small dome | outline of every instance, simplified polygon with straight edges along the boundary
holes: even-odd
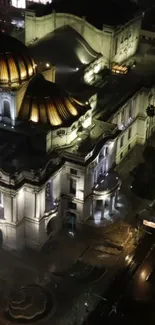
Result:
[[[37,75],[30,81],[26,92],[20,108],[18,114],[19,119],[25,120],[29,120],[37,123],[38,122],[45,124],[49,124],[54,127],[61,126],[67,126],[71,124],[76,120],[77,116],[84,115],[89,106],[88,107],[84,104],[69,96],[67,92],[61,89],[54,83],[48,81],[44,79],[43,75]]]
[[[0,86],[3,87],[15,87],[22,83],[22,82],[27,80],[32,76],[35,74],[35,64],[33,60],[29,54],[28,49],[25,45],[16,39],[6,34],[0,34]]]

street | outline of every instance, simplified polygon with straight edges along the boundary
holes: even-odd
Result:
[[[148,316],[150,321],[149,324],[152,324],[155,319],[155,313],[153,313],[155,293],[155,288],[151,286],[155,283],[155,277],[151,276],[155,270],[155,246],[154,242],[155,234],[152,230],[152,235],[146,234],[139,244],[136,250],[134,255],[126,256],[123,267],[117,274],[106,293],[101,298],[99,303],[97,307],[89,316],[85,323],[90,325],[95,324],[99,325],[105,323],[110,325],[121,324],[131,324],[132,322],[137,323],[141,322],[143,325],[143,321],[141,318],[141,311],[143,315],[143,319],[148,320]],[[148,310],[150,310],[150,317],[148,314]],[[137,312],[135,312],[137,308]]]

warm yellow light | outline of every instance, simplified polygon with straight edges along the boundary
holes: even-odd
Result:
[[[28,72],[28,73],[30,77],[33,73],[33,71],[32,67],[29,67]]]
[[[46,67],[49,68],[50,66],[50,64],[48,63],[46,63]]]
[[[33,101],[32,104],[32,109],[31,113],[30,120],[36,123],[39,121],[39,116],[38,109],[37,105],[35,101]]]
[[[71,115],[76,116],[78,115],[77,109],[76,109],[68,98],[65,98],[64,101],[67,107],[67,108]]]
[[[140,274],[140,279],[144,281],[145,281],[147,277],[147,271],[146,270],[142,270]]]
[[[146,226],[153,228],[155,228],[155,223],[150,221],[144,220],[143,219],[143,224]]]
[[[21,79],[25,78],[26,76],[26,71],[22,72],[21,73]]]
[[[38,120],[37,116],[32,116],[30,120],[36,123],[38,122]]]

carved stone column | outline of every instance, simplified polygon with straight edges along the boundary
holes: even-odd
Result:
[[[101,218],[103,221],[104,217],[105,205],[105,200],[102,200],[101,213]]]

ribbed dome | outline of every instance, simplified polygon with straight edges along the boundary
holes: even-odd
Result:
[[[30,120],[34,122],[39,122],[45,124],[49,124],[56,127],[60,125],[64,125],[65,126],[71,124],[79,116],[84,114],[88,108],[83,104],[68,95],[68,93],[61,89],[54,83],[48,81],[44,79],[43,75],[36,75],[30,82],[27,88],[27,90],[18,113],[18,118],[26,120]]]
[[[27,80],[32,76],[34,75],[35,71],[35,64],[33,60],[30,56],[28,52],[28,48],[26,46],[16,39],[6,34],[0,34],[0,86],[3,87],[15,87],[22,83],[23,81]]]

